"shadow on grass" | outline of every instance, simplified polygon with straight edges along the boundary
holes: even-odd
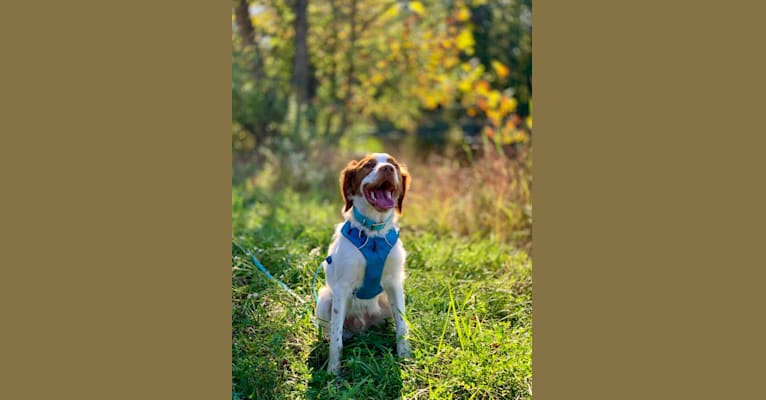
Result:
[[[396,356],[395,334],[392,327],[392,322],[374,328],[362,335],[356,335],[344,341],[344,345],[342,357],[342,373],[336,377],[326,372],[329,349],[329,342],[325,340],[316,340],[307,362],[312,372],[312,377],[305,397],[312,400],[345,398],[372,399],[395,399],[401,397],[402,381],[399,362]]]

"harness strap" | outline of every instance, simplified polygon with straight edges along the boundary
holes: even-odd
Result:
[[[346,221],[340,232],[353,244],[358,248],[364,257],[366,262],[365,271],[363,282],[361,287],[355,289],[354,294],[357,298],[364,299],[372,299],[382,292],[381,279],[386,259],[394,245],[398,240],[400,232],[396,229],[392,229],[383,237],[370,237],[362,230],[355,228],[351,225],[350,221]]]

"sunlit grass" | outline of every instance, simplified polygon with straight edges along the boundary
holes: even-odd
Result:
[[[531,249],[531,227],[532,217],[531,194],[531,161],[525,157],[515,159],[489,152],[486,156],[466,166],[461,166],[456,160],[438,159],[433,161],[411,163],[410,169],[415,177],[407,202],[406,219],[408,227],[427,230],[434,226],[436,231],[465,236],[492,237],[501,242],[509,242],[527,250]]]
[[[233,238],[249,250],[277,277],[308,301],[305,306],[259,272],[239,249],[232,245],[232,398],[383,399],[480,399],[531,398],[531,320],[532,262],[525,249],[529,238],[512,234],[527,224],[515,208],[528,205],[523,182],[511,183],[494,182],[516,172],[494,171],[498,168],[518,168],[505,159],[463,169],[426,163],[408,162],[415,179],[402,222],[402,235],[408,254],[405,288],[413,351],[413,359],[399,360],[395,355],[393,327],[389,324],[345,342],[343,354],[343,374],[334,378],[325,372],[328,348],[311,319],[313,312],[312,288],[314,272],[325,255],[334,224],[340,222],[340,196],[337,192],[337,171],[330,161],[322,185],[305,184],[300,191],[280,186],[279,167],[272,169],[275,179],[250,179],[232,189]],[[452,179],[465,185],[457,190],[438,187]],[[506,207],[511,215],[496,220]],[[477,203],[486,208],[471,210]]]

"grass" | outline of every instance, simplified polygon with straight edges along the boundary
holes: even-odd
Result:
[[[525,183],[517,181],[515,189],[484,184],[472,191],[473,200],[461,192],[437,201],[419,193],[443,179],[417,179],[447,173],[430,167],[409,165],[414,178],[412,197],[405,202],[405,213],[401,220],[403,241],[408,252],[405,289],[413,357],[404,361],[396,358],[392,322],[344,342],[342,375],[334,378],[325,372],[329,346],[312,323],[313,305],[312,287],[314,272],[326,253],[334,225],[340,221],[340,195],[333,191],[312,189],[297,191],[288,188],[264,187],[255,180],[235,185],[232,192],[232,222],[234,238],[258,258],[276,276],[307,301],[304,305],[262,274],[238,248],[232,245],[232,398],[253,399],[531,399],[531,318],[532,262],[527,253],[529,236],[497,235],[494,230],[448,221],[463,207],[496,195],[492,203],[509,209],[529,207],[516,194]],[[518,230],[524,213],[513,213],[512,221]],[[456,173],[475,178],[474,172],[455,169]],[[449,203],[449,212],[438,214]],[[497,213],[491,206],[486,213]]]

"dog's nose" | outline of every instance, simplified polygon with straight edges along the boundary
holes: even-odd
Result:
[[[384,173],[391,174],[395,171],[394,170],[393,166],[389,165],[385,165],[381,167],[381,172]]]

